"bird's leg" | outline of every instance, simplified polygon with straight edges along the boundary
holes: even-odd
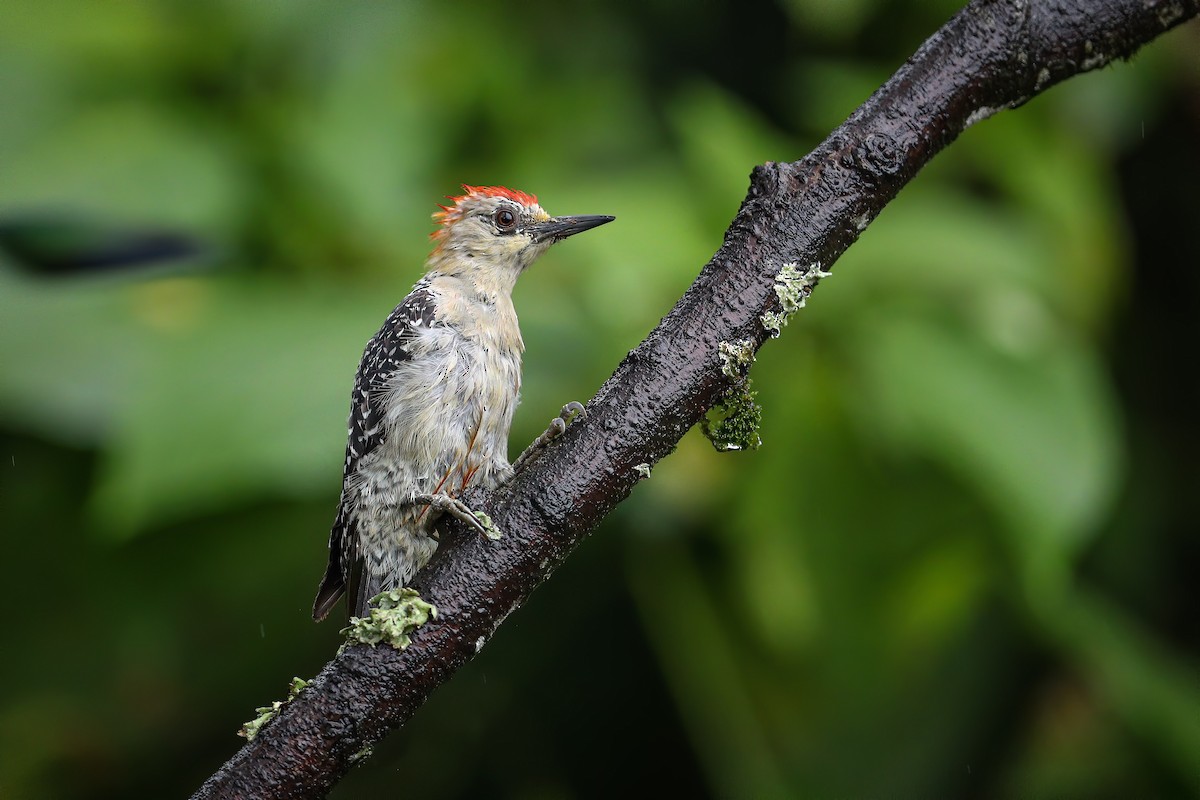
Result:
[[[499,539],[499,530],[488,515],[481,512],[475,512],[463,502],[446,494],[437,493],[414,495],[409,501],[414,504],[424,505],[437,512],[446,513],[465,524],[478,533],[493,539]]]
[[[586,412],[583,405],[575,400],[563,405],[559,416],[553,418],[545,431],[531,443],[512,465],[514,472],[518,469],[528,460],[552,441],[563,434],[571,423],[577,418],[586,420]]]

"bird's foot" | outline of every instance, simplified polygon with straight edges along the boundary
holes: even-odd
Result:
[[[546,430],[536,439],[525,450],[512,465],[515,472],[529,459],[555,439],[562,435],[570,424],[577,419],[586,419],[586,412],[584,406],[576,401],[571,401],[563,406],[559,415],[552,419]]]
[[[446,513],[465,524],[476,532],[494,540],[501,538],[500,530],[486,513],[474,511],[463,502],[446,494],[437,493],[416,495],[411,499],[414,504],[426,505],[432,510],[442,513]]]

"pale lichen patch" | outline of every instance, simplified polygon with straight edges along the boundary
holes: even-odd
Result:
[[[829,277],[831,273],[822,271],[820,262],[815,262],[802,269],[794,262],[784,263],[775,280],[774,289],[780,305],[780,312],[765,312],[760,318],[762,325],[773,337],[777,337],[794,313],[805,306],[806,300],[821,278]]]
[[[718,353],[723,374],[732,379],[739,380],[743,378],[746,372],[755,360],[754,343],[751,339],[743,339],[732,342],[723,341],[718,344]]]
[[[368,617],[351,617],[349,625],[340,632],[347,637],[347,643],[360,643],[373,646],[386,642],[396,649],[403,649],[411,643],[410,634],[430,619],[437,617],[437,609],[431,604],[423,600],[415,590],[406,588],[381,593],[372,599]]]
[[[485,536],[490,540],[498,540],[502,538],[502,532],[489,515],[483,512],[477,511],[471,511],[475,518],[479,521],[483,528]]]
[[[289,686],[289,693],[284,701],[274,701],[268,706],[255,708],[256,717],[243,725],[237,734],[250,741],[257,735],[264,725],[277,715],[284,705],[292,700],[307,686],[309,682],[294,676]]]
[[[373,755],[373,744],[366,744],[358,751],[350,756],[349,763],[353,766],[361,763]]]
[[[964,129],[968,128],[989,117],[997,113],[1002,109],[998,107],[982,106],[975,109],[967,118],[964,123]]]

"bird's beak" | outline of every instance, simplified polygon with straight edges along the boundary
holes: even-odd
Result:
[[[555,217],[543,222],[529,226],[528,230],[534,242],[542,242],[546,241],[555,242],[576,234],[613,221],[616,217],[608,215],[580,215]]]

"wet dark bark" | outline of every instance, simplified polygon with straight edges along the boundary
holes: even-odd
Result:
[[[970,4],[936,33],[882,87],[812,153],[795,163],[768,163],[753,169],[749,192],[717,252],[673,310],[620,365],[587,406],[588,416],[519,473],[508,487],[467,501],[490,512],[505,536],[494,542],[478,536],[455,536],[444,542],[437,559],[419,577],[417,589],[440,610],[438,617],[417,631],[408,650],[351,646],[332,660],[299,696],[202,786],[195,798],[323,798],[350,767],[356,754],[408,720],[434,689],[476,654],[497,628],[630,491],[640,478],[637,465],[657,463],[732,385],[718,359],[718,343],[749,340],[758,348],[768,336],[759,319],[764,312],[780,310],[773,283],[784,262],[829,267],[920,168],[971,124],[999,110],[1015,107],[1059,81],[1127,56],[1163,32],[1200,13],[1200,0],[984,0]]]

